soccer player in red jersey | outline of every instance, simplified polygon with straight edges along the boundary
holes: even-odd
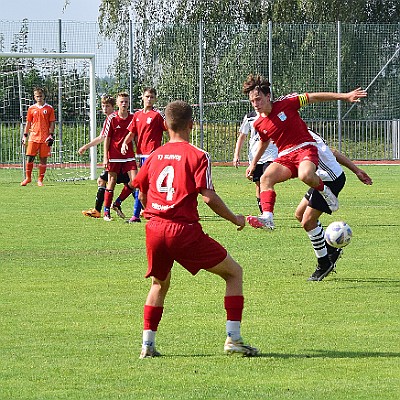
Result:
[[[227,282],[224,301],[227,317],[226,327],[227,337],[224,347],[225,353],[240,353],[247,357],[257,355],[257,349],[243,343],[240,330],[244,300],[242,289],[242,269],[220,244],[204,233],[200,224],[197,206],[197,198],[200,193],[204,201],[214,212],[242,229],[245,224],[245,216],[232,213],[215,191],[212,183],[210,157],[207,153],[189,143],[189,137],[193,124],[191,106],[182,101],[175,101],[168,104],[165,111],[166,123],[170,137],[170,141],[153,152],[142,167],[134,180],[134,186],[140,188],[140,199],[145,207],[144,216],[149,220],[146,226],[146,243],[148,266],[146,277],[152,277],[151,287],[144,306],[144,324],[142,348],[140,358],[159,356],[155,346],[155,336],[163,311],[164,301],[170,285],[171,269],[175,260],[194,275],[202,268],[221,277]]]
[[[27,122],[22,140],[22,144],[25,146],[29,135],[28,145],[26,151],[27,160],[26,169],[26,178],[21,182],[21,186],[25,186],[32,181],[32,173],[35,156],[39,153],[40,162],[39,167],[38,186],[43,186],[43,181],[47,167],[47,159],[51,154],[51,147],[54,141],[55,115],[53,107],[45,102],[44,88],[34,88],[34,94],[35,104],[29,107],[27,115]]]
[[[320,193],[327,203],[332,212],[337,210],[339,206],[336,197],[316,173],[318,165],[318,152],[316,143],[298,112],[301,107],[312,103],[337,100],[342,100],[350,102],[356,102],[367,96],[367,92],[359,88],[347,93],[320,92],[316,93],[292,94],[271,102],[270,83],[261,76],[250,75],[243,85],[243,93],[248,94],[251,104],[259,115],[254,122],[254,128],[260,134],[260,139],[258,151],[246,171],[247,176],[250,180],[259,159],[272,139],[278,148],[278,157],[266,170],[260,180],[260,199],[263,212],[261,216],[248,216],[247,221],[255,228],[274,229],[273,213],[276,197],[276,193],[274,189],[275,184],[297,177],[306,184]]]
[[[127,148],[124,154],[121,151],[122,145],[128,131],[128,127],[132,120],[133,114],[129,113],[129,95],[126,93],[118,93],[117,100],[118,112],[109,115],[104,123],[103,129],[101,135],[105,136],[104,147],[104,156],[103,163],[105,168],[108,172],[108,180],[104,200],[104,221],[111,221],[110,208],[112,207],[116,211],[119,216],[124,217],[120,207],[121,202],[129,196],[133,190],[131,183],[137,172],[137,167],[132,142],[128,143]],[[114,189],[117,182],[117,175],[127,173],[130,179],[129,183],[125,185],[120,195],[112,206],[112,201]]]
[[[142,98],[143,104],[143,109],[136,111],[131,123],[128,128],[129,132],[124,142],[124,149],[129,141],[135,140],[136,153],[139,158],[139,167],[141,167],[150,154],[156,149],[161,146],[163,132],[167,130],[165,126],[163,115],[154,106],[157,99],[157,93],[155,88],[147,87],[143,90]],[[130,223],[141,222],[140,217],[142,206],[138,197],[138,190],[135,193],[135,200],[132,218],[128,222]]]
[[[98,188],[95,201],[95,207],[87,210],[83,210],[82,213],[83,215],[95,218],[100,218],[104,200],[104,195],[108,179],[108,173],[105,169],[98,178],[97,181]],[[116,103],[115,99],[111,96],[105,95],[101,99],[101,107],[103,114],[107,117],[114,112],[114,108]],[[88,143],[85,144],[78,149],[78,153],[82,155],[90,148],[104,142],[106,136],[102,136],[101,132],[97,137]]]

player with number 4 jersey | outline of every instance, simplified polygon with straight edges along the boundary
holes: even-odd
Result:
[[[146,245],[148,264],[146,277],[152,277],[152,282],[144,308],[144,325],[141,358],[151,358],[160,355],[155,346],[155,336],[163,311],[165,298],[170,286],[171,272],[175,260],[193,275],[204,269],[223,278],[226,283],[224,303],[227,318],[226,325],[227,338],[224,347],[226,353],[239,353],[245,356],[256,356],[259,350],[244,343],[240,331],[244,299],[242,289],[242,269],[238,263],[232,259],[223,246],[203,232],[199,219],[197,208],[197,198],[200,193],[205,203],[217,214],[236,225],[240,231],[245,225],[244,215],[235,215],[215,192],[212,181],[210,160],[208,154],[189,143],[189,137],[193,124],[191,106],[182,101],[175,101],[167,105],[165,112],[170,141],[153,152],[144,164],[134,180],[134,186],[140,188],[140,198],[145,208],[145,217],[149,220],[146,226]]]

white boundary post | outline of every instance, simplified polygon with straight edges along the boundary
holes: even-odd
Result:
[[[62,59],[88,59],[90,64],[89,71],[90,76],[89,78],[90,92],[89,96],[90,120],[90,140],[93,140],[96,136],[96,106],[95,83],[95,53],[15,53],[4,53],[0,52],[0,57],[5,58],[39,58]],[[90,149],[90,179],[96,179],[97,173],[97,152],[95,146]]]

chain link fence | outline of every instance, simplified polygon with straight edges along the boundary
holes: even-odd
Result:
[[[194,105],[196,122],[192,140],[197,145],[208,151],[214,161],[231,161],[239,125],[243,116],[251,107],[241,91],[242,84],[249,73],[261,74],[270,79],[274,98],[293,92],[339,91],[344,92],[359,86],[368,89],[368,98],[355,106],[345,103],[333,102],[310,105],[301,110],[302,116],[312,128],[321,133],[331,145],[338,148],[352,158],[372,160],[399,159],[400,135],[400,56],[400,30],[398,24],[348,24],[338,23],[320,24],[210,25],[204,24],[155,26],[130,24],[116,40],[102,37],[97,23],[30,21],[17,22],[0,21],[0,52],[37,53],[47,52],[92,53],[96,55],[96,94],[99,100],[101,93],[128,90],[131,95],[132,109],[140,107],[140,90],[147,85],[155,86],[159,94],[158,106],[162,109],[170,100],[182,99]],[[32,70],[38,80],[44,75],[56,75],[60,64],[37,60],[18,63],[9,58],[0,58],[0,164],[20,164],[19,137],[35,81]],[[54,105],[63,125],[75,127],[73,140],[62,140],[69,145],[68,153],[75,163],[89,161],[77,155],[77,149],[89,140],[87,73],[85,65],[72,62],[64,65],[65,81],[58,80],[53,86],[44,79],[49,93],[49,103]],[[22,94],[24,106],[18,99]],[[246,148],[241,158],[246,159]],[[97,121],[102,122],[100,113]]]

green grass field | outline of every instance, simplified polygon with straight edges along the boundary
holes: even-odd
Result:
[[[245,306],[242,332],[246,340],[261,349],[262,355],[256,358],[228,357],[222,352],[225,336],[224,285],[221,279],[203,271],[194,278],[178,265],[174,266],[171,286],[157,337],[157,346],[163,358],[139,360],[141,341],[143,304],[150,284],[143,276],[146,268],[144,224],[128,225],[117,219],[110,223],[81,216],[81,210],[94,206],[96,182],[84,181],[76,183],[48,182],[42,189],[33,184],[23,188],[17,183],[8,183],[10,172],[0,171],[2,213],[0,219],[0,399],[333,399],[400,399],[400,217],[400,166],[365,166],[375,183],[368,188],[349,172],[347,185],[340,197],[341,209],[332,216],[325,216],[322,220],[325,225],[334,220],[346,220],[353,229],[353,240],[338,263],[337,272],[321,282],[306,282],[315,267],[314,254],[306,235],[294,219],[293,212],[307,187],[295,180],[278,185],[275,215],[276,231],[267,232],[247,227],[238,233],[233,225],[214,216],[206,206],[199,204],[204,230],[225,245],[245,270]],[[213,171],[216,190],[233,210],[245,214],[256,213],[254,186],[243,178],[244,168],[216,167]],[[127,199],[123,208],[129,215],[133,200]]]

